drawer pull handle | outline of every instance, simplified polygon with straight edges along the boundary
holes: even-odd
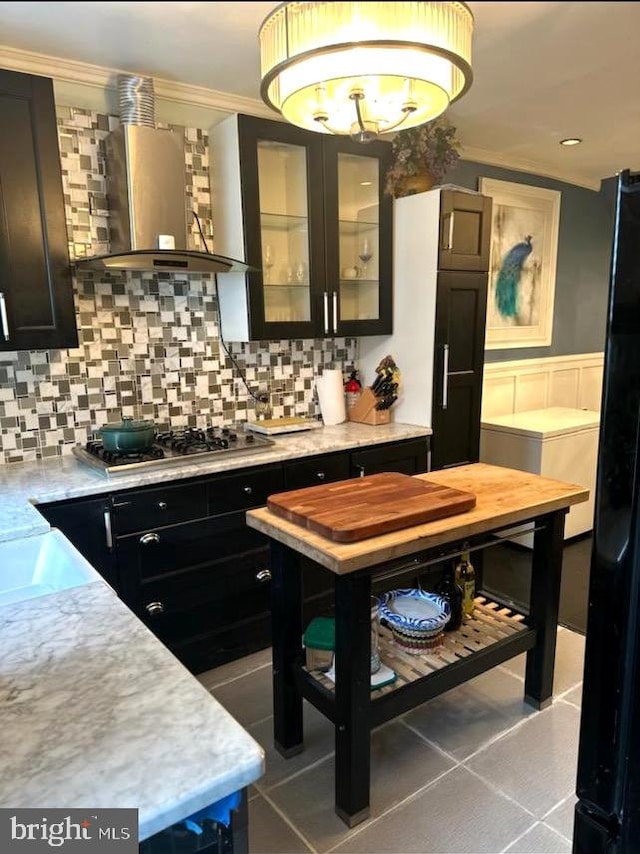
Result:
[[[132,501],[127,501],[119,502],[113,501],[112,505],[114,509],[117,509],[126,507],[131,506]]]
[[[243,492],[247,495],[251,495],[253,491],[251,486],[246,486],[243,488]]]
[[[168,505],[167,504],[165,501],[159,501],[158,504],[158,508],[163,511],[166,510]]]
[[[164,612],[164,604],[160,601],[155,601],[148,603],[145,607],[146,612],[151,616],[158,616]]]
[[[324,480],[326,476],[324,472],[320,471],[316,473],[317,478],[320,480]]]
[[[272,576],[270,569],[264,569],[259,571],[256,575],[256,580],[261,583],[267,582],[271,580]]]
[[[152,533],[147,533],[140,537],[139,541],[141,545],[145,545],[156,544],[160,542],[160,538],[158,534],[154,532],[150,532]]]

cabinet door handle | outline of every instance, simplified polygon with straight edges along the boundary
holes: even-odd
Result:
[[[453,248],[454,226],[454,210],[449,215],[449,220],[448,233],[447,244],[442,248],[445,250],[450,250]]]
[[[338,305],[337,292],[334,290],[332,295],[333,301],[333,332],[337,334],[338,328]]]
[[[446,410],[448,406],[448,384],[449,362],[449,344],[443,344],[443,366],[442,389],[442,409]]]
[[[139,542],[141,545],[145,545],[156,544],[160,542],[160,537],[156,532],[151,532],[145,534],[141,536]]]
[[[361,478],[365,476],[365,466],[359,464],[355,464],[354,467],[359,471],[359,475],[357,475]]]
[[[109,550],[113,550],[113,535],[112,530],[111,515],[110,510],[107,506],[104,511],[104,517],[105,533],[106,545]]]
[[[157,508],[163,511],[166,510],[168,506],[166,502],[164,501],[159,501],[157,506],[159,507]]]
[[[8,320],[6,306],[5,297],[4,292],[0,291],[0,321],[2,328],[2,334],[5,341],[9,341],[10,337]]]
[[[256,575],[256,580],[261,583],[264,583],[270,581],[272,577],[271,571],[268,569],[264,569],[259,571]]]
[[[321,480],[321,481],[325,479],[326,476],[324,472],[320,471],[319,470],[316,474],[317,479]]]
[[[160,601],[153,601],[144,606],[147,613],[151,616],[157,616],[163,613],[165,609],[164,604]]]
[[[323,295],[324,307],[324,332],[327,333],[329,332],[329,313],[328,296],[328,292],[325,291]]]
[[[247,495],[251,495],[253,491],[251,486],[246,486],[244,487],[243,488],[243,492]]]
[[[120,508],[127,507],[131,505],[131,501],[117,502],[114,501],[112,505],[114,509],[115,508]]]

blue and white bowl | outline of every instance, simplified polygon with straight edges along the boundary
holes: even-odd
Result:
[[[379,616],[387,622],[390,626],[415,637],[422,634],[429,635],[434,635],[443,630],[450,617],[450,603],[444,598],[434,593],[424,591],[417,589],[401,589],[388,592],[379,597]]]

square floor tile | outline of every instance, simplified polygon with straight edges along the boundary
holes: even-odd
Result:
[[[568,839],[573,839],[574,821],[574,813],[577,800],[573,793],[570,797],[556,807],[548,814],[544,817],[544,822]]]
[[[336,851],[357,854],[391,854],[397,852],[421,854],[496,854],[531,826],[533,818],[517,805],[498,794],[464,768],[458,767],[414,799],[398,807],[339,846]]]
[[[273,728],[273,717],[248,728],[250,733],[265,749],[266,757],[266,774],[256,782],[257,787],[263,791],[268,789],[315,762],[331,754],[334,749],[335,737],[333,724],[311,705],[305,701],[304,706],[304,738],[305,748],[303,752],[286,760],[274,747]]]
[[[263,797],[257,797],[249,802],[249,849],[252,854],[308,854],[311,850]]]
[[[196,678],[209,690],[233,679],[237,678],[266,665],[271,665],[272,659],[272,653],[270,647],[252,654],[228,663],[219,667],[198,674]]]
[[[551,829],[542,824],[537,824],[516,842],[505,850],[505,854],[571,854],[571,845],[568,841]]]
[[[523,682],[503,670],[494,669],[426,703],[406,716],[404,721],[460,761],[475,752],[485,743],[534,713],[534,709],[523,701]]]
[[[567,629],[559,629],[557,638],[553,693],[555,697],[581,682],[583,675],[585,640],[584,636]],[[510,672],[522,678],[525,676],[526,653],[506,662],[501,666]]]
[[[272,692],[272,670],[271,666],[266,666],[212,689],[211,692],[239,723],[246,727],[251,725],[271,715],[273,711]]]
[[[535,814],[540,819],[561,800],[573,791],[575,783],[580,712],[567,704],[558,703],[530,718],[467,762],[467,766]]]
[[[424,786],[455,764],[426,744],[421,738],[398,721],[374,731],[371,741],[371,817],[376,816]],[[269,791],[269,797],[318,851],[326,851],[340,842],[353,832],[335,815],[335,761],[334,756]]]

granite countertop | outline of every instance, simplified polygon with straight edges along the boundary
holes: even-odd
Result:
[[[187,462],[109,479],[71,456],[36,462],[0,465],[0,541],[45,532],[50,526],[33,505],[60,500],[100,494],[175,480],[194,477],[360,447],[431,435],[429,428],[410,425],[392,424],[374,427],[357,423],[349,422],[344,424],[276,437],[274,448],[251,454],[218,458],[206,461],[196,461],[192,458]]]
[[[0,779],[0,807],[33,807],[138,808],[140,839],[144,839],[256,780],[264,771],[264,751],[121,602],[102,579],[80,587],[0,608],[0,763],[4,771]]]

